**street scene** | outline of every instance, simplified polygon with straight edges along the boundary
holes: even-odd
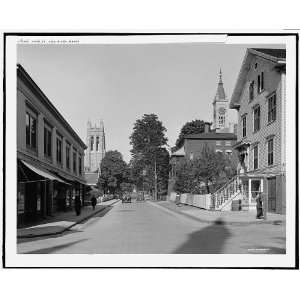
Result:
[[[286,254],[286,126],[286,45],[221,45],[205,43],[165,44],[133,45],[18,45],[17,90],[17,254],[271,254]]]
[[[119,202],[93,216],[87,221],[76,225],[63,233],[52,236],[45,236],[19,239],[18,248],[18,253],[39,254],[51,253],[56,254],[74,254],[78,253],[99,254],[117,254],[121,253],[128,254],[174,254],[178,253],[199,254],[243,253],[250,254],[285,254],[285,229],[280,218],[267,224],[258,224],[240,221],[235,224],[223,222],[221,215],[214,220],[201,221],[183,214],[162,208],[159,203],[154,205],[150,202],[123,203]]]

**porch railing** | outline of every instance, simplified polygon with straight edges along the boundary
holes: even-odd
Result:
[[[219,208],[235,195],[240,192],[240,181],[238,176],[236,175],[224,185],[219,189],[212,194],[211,199],[212,199],[211,204],[211,210],[215,210]]]

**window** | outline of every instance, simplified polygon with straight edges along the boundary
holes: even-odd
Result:
[[[36,117],[34,117],[31,113],[27,112],[26,113],[26,143],[27,147],[32,148],[30,149],[36,150],[37,146],[37,124]]]
[[[94,138],[92,135],[90,138],[90,150],[93,151]]]
[[[268,140],[268,163],[269,167],[271,165],[273,165],[274,155],[274,139],[272,138]]]
[[[62,164],[62,137],[58,136],[57,135],[56,144],[56,159],[58,164]]]
[[[79,155],[78,164],[79,171],[79,175],[82,175],[82,159],[81,155]]]
[[[76,149],[73,153],[73,171],[76,175],[77,173],[77,162],[76,164],[77,158],[77,156]]]
[[[226,154],[230,156],[231,154],[232,156],[232,151],[230,150],[226,150]]]
[[[225,122],[225,116],[223,115],[219,115],[218,119],[219,123],[220,128],[221,127],[224,126]]]
[[[254,81],[251,81],[249,87],[249,101],[252,101],[254,98]]]
[[[96,139],[96,151],[99,151],[99,136],[97,136]]]
[[[254,170],[258,169],[258,145],[255,145],[253,148],[253,168]]]
[[[258,132],[256,131],[260,130],[260,106],[258,105],[259,106],[254,107],[253,112],[253,122],[254,126],[253,128],[254,132]]]
[[[264,90],[264,72],[261,72],[259,76],[258,74],[257,83],[257,92],[260,93]]]
[[[276,93],[273,94],[273,95],[268,98],[268,123],[272,122],[276,120]]]
[[[194,159],[194,155],[192,151],[190,154],[190,160],[193,160]]]
[[[216,145],[219,146],[222,144],[221,141],[216,141]]]
[[[242,117],[242,137],[246,137],[246,115],[245,115],[243,116]]]
[[[220,149],[216,149],[216,153],[222,153],[224,152]]]
[[[225,144],[227,146],[231,146],[231,141],[226,141]]]
[[[66,168],[69,169],[70,169],[70,144],[67,144],[66,147]]]
[[[52,154],[52,129],[50,127],[46,126],[44,128],[44,155],[49,158],[51,158]]]

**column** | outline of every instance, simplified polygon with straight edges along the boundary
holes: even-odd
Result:
[[[57,164],[56,157],[56,129],[57,128],[53,127],[52,132],[52,162],[55,166]]]
[[[251,204],[251,198],[252,200],[251,189],[252,179],[249,178],[248,185],[248,201],[249,207]]]
[[[44,117],[41,113],[38,115],[38,119],[37,126],[38,126],[37,131],[37,142],[38,156],[40,159],[44,159]]]
[[[66,168],[66,141],[65,137],[63,137],[62,142],[62,164],[64,171]]]

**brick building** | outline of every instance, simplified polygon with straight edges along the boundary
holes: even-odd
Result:
[[[83,162],[85,145],[84,143],[69,124],[41,90],[21,65],[17,64],[17,163],[18,167],[17,190],[17,207],[18,225],[28,221],[33,221],[39,218],[50,216],[61,210],[65,210],[72,207],[74,203],[75,196],[78,195],[83,203],[84,201],[84,192],[85,180],[83,174],[84,167]]]
[[[255,202],[254,197],[257,191],[267,192],[268,198],[268,209],[270,212],[285,213],[285,100],[285,63],[286,53],[285,49],[254,49],[250,48],[246,52],[230,103],[230,108],[238,110],[238,124],[237,135],[238,141],[234,148],[237,150],[239,158],[239,174],[242,184],[242,197],[243,205],[253,209],[255,208]]]

